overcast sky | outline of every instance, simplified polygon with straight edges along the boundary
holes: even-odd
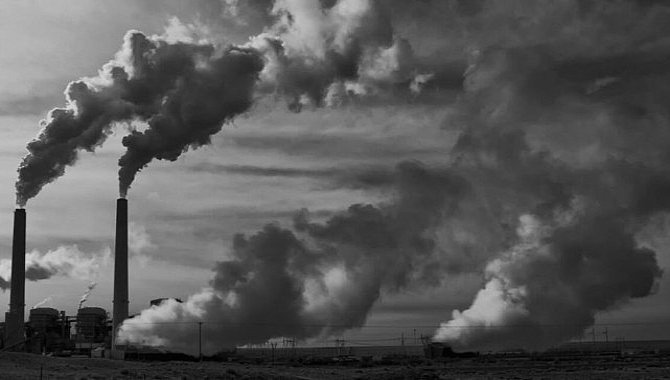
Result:
[[[462,1],[389,2],[381,7],[384,20],[390,20],[394,38],[406,38],[412,56],[405,78],[394,78],[393,86],[409,86],[417,74],[431,74],[418,93],[382,88],[337,104],[306,102],[300,113],[290,111],[282,96],[257,95],[252,106],[213,136],[211,144],[184,153],[175,162],[155,160],[139,173],[128,194],[131,228],[130,313],[140,313],[154,297],[187,298],[210,284],[216,262],[234,258],[232,244],[235,233],[253,234],[269,222],[293,230],[295,212],[308,208],[312,222],[322,222],[355,204],[389,205],[397,198],[393,175],[399,162],[419,162],[426,170],[440,172],[458,164],[457,174],[469,182],[467,202],[489,208],[485,223],[471,215],[482,207],[466,206],[423,231],[442,253],[462,249],[464,253],[435,255],[443,263],[458,255],[458,263],[424,285],[383,286],[366,323],[373,325],[417,325],[422,333],[431,334],[457,310],[469,309],[478,293],[493,276],[486,265],[509,252],[525,248],[524,215],[530,215],[551,229],[563,228],[557,213],[574,211],[576,203],[595,204],[596,194],[602,194],[602,208],[625,210],[597,215],[619,215],[640,245],[654,249],[658,267],[665,270],[670,262],[670,242],[667,238],[669,195],[628,185],[617,162],[627,162],[653,178],[668,177],[666,147],[670,146],[669,106],[670,8],[652,1],[534,2]],[[235,6],[235,1],[182,1],[4,0],[0,6],[0,155],[0,259],[11,258],[11,235],[18,165],[50,109],[65,106],[64,90],[69,81],[98,75],[98,71],[120,48],[127,30],[135,29],[152,36],[186,25],[217,44],[242,43],[276,23],[264,8]],[[126,151],[121,142],[130,124],[119,123],[103,146],[87,153],[27,203],[27,248],[41,253],[76,244],[86,257],[100,258],[113,247],[115,202],[118,197],[117,160]],[[626,290],[593,309],[598,323],[624,323],[609,328],[610,337],[669,338],[670,308],[667,277],[657,276],[650,295],[638,298]],[[86,304],[111,310],[113,257],[108,257],[92,275],[59,275],[26,284],[26,308],[52,296],[47,305],[73,313],[90,280],[99,282]],[[365,338],[412,333],[412,328],[380,330],[372,328],[348,334]],[[570,184],[566,202],[556,201],[540,182]],[[10,291],[0,292],[0,312],[6,312]],[[510,135],[487,136],[481,130],[511,130]],[[478,138],[479,153],[472,153],[466,142]],[[630,210],[647,201],[644,213]],[[523,159],[506,151],[524,151]],[[644,174],[629,181],[646,181]],[[588,182],[601,175],[602,182]]]

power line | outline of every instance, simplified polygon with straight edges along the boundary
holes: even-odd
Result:
[[[233,327],[244,326],[296,327],[317,328],[340,328],[345,329],[356,328],[360,329],[371,328],[391,328],[398,329],[403,328],[407,329],[418,328],[432,329],[443,328],[466,329],[510,328],[534,328],[539,327],[543,328],[578,327],[583,326],[579,324],[516,324],[508,325],[500,324],[478,325],[419,325],[397,324],[355,326],[340,324],[309,324],[287,323],[265,322],[226,322],[204,321],[173,321],[151,322],[133,322],[125,322],[134,325],[177,325],[181,324],[190,325],[201,323],[208,325],[233,326]],[[654,322],[625,322],[603,323],[588,325],[588,327],[629,326],[646,326],[653,325],[657,326],[670,325],[670,321],[656,321]]]

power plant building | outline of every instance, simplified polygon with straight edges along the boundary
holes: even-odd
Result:
[[[12,264],[10,286],[10,302],[9,309],[5,314],[5,322],[0,324],[0,348],[4,350],[23,351],[37,353],[67,353],[90,354],[93,349],[112,347],[114,333],[128,316],[128,236],[127,199],[117,199],[116,222],[113,313],[111,321],[106,310],[99,307],[84,307],[79,309],[76,316],[66,316],[65,312],[49,307],[34,308],[30,310],[28,321],[25,320],[25,282],[26,274],[25,263],[26,241],[26,209],[16,209],[14,215],[12,251]],[[75,329],[71,328],[75,323]]]

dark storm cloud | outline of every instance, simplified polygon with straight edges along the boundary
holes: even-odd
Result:
[[[354,188],[373,188],[388,187],[393,183],[394,177],[392,170],[381,167],[357,168],[321,168],[315,169],[280,167],[264,167],[245,165],[224,165],[208,163],[201,163],[190,167],[189,170],[197,172],[205,172],[213,174],[235,174],[248,176],[263,177],[305,178],[323,181],[335,187]]]
[[[400,301],[392,301],[378,304],[373,308],[374,312],[405,314],[413,315],[426,313],[436,314],[440,317],[451,310],[449,306],[440,303],[436,303],[432,300],[418,299],[417,300],[407,301],[404,300]]]
[[[212,206],[201,209],[190,209],[179,212],[159,211],[153,217],[157,224],[165,227],[151,231],[152,240],[160,242],[160,246],[170,248],[161,250],[160,259],[186,266],[207,269],[212,268],[212,257],[218,257],[221,242],[229,242],[237,232],[256,232],[259,227],[270,222],[286,224],[290,224],[296,212],[295,208],[288,206],[282,210],[281,205],[267,206],[253,205],[248,207],[238,206],[222,207]],[[211,242],[216,242],[212,255],[204,255],[201,247],[192,243],[193,240]],[[320,219],[329,217],[338,210],[324,209],[315,209],[311,214]]]
[[[302,134],[299,139],[292,135],[267,133],[261,135],[231,136],[223,142],[240,148],[267,151],[277,151],[291,155],[302,156],[320,156],[336,158],[361,157],[385,159],[392,159],[399,156],[412,157],[434,154],[438,148],[395,144],[391,141],[377,139],[373,140],[363,138],[343,136],[308,134]]]

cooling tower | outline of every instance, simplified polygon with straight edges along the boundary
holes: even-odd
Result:
[[[127,200],[122,198],[117,200],[116,221],[115,255],[114,274],[113,317],[113,332],[115,337],[119,327],[128,316],[128,232],[127,209]]]
[[[5,315],[5,347],[19,346],[25,339],[24,315],[25,299],[25,252],[26,230],[26,214],[25,209],[15,209],[12,254],[11,286],[10,291],[10,304],[9,310]]]

